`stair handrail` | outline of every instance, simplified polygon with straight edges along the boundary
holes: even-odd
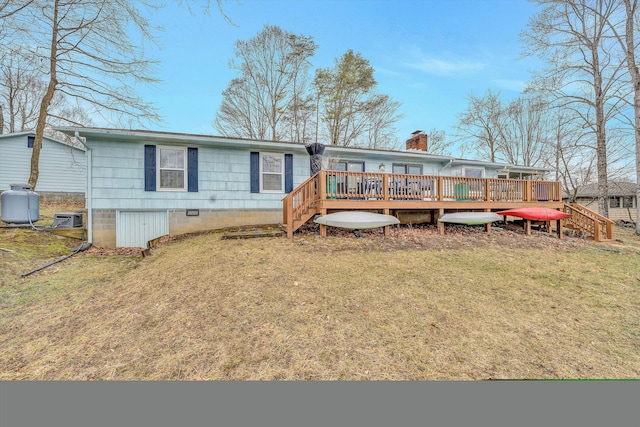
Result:
[[[577,212],[581,215],[593,221],[594,225],[594,239],[598,241],[600,240],[600,233],[603,232],[609,240],[613,240],[613,221],[606,217],[584,206],[577,203],[565,204],[565,212],[568,210]],[[567,218],[570,222],[580,225],[573,217]]]
[[[283,205],[283,223],[288,229],[293,226],[293,220],[296,213],[305,212],[309,210],[320,198],[320,189],[318,184],[320,183],[319,176],[324,174],[324,171],[319,171],[299,185],[282,199]]]

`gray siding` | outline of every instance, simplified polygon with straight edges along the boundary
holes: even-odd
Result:
[[[40,158],[39,171],[39,177],[36,187],[36,191],[41,192],[70,193],[85,193],[86,187],[86,159],[84,151],[44,137]],[[27,183],[29,178],[32,149],[27,147],[27,134],[18,134],[16,135],[3,135],[0,139],[0,192],[10,189],[9,185],[13,183]]]

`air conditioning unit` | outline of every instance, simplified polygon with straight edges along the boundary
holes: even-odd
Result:
[[[71,213],[68,212],[64,213],[58,213],[54,214],[54,221],[53,228],[69,228],[82,227],[82,213]]]

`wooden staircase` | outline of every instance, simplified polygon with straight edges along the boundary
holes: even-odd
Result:
[[[607,218],[577,203],[564,204],[563,211],[572,215],[566,219],[563,227],[583,232],[597,242],[610,241],[614,239],[613,234],[613,222]]]
[[[318,178],[320,174],[316,174],[305,181],[286,196],[283,200],[283,224],[285,225],[288,238],[293,238],[293,233],[319,212],[316,206],[319,199],[320,190],[319,185],[320,181]]]

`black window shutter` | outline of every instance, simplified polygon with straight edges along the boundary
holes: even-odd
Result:
[[[153,145],[145,145],[144,163],[145,185],[145,191],[156,191],[156,147]]]
[[[260,193],[260,175],[259,177],[260,169],[260,161],[258,152],[250,152],[250,193]]]
[[[187,175],[188,179],[188,192],[198,192],[198,149],[190,147],[188,149],[188,156],[187,160],[188,166],[188,171]]]
[[[290,193],[293,189],[293,154],[285,154],[285,160],[284,164],[285,174],[285,193]]]
[[[28,136],[27,139],[27,147],[29,148],[33,148],[35,139],[35,136]]]

